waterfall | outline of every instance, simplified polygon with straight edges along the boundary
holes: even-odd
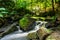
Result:
[[[20,30],[20,27],[18,25],[17,28],[18,28],[18,33],[16,32],[16,34],[13,32],[13,34],[9,34],[9,35],[7,35],[0,40],[27,40],[27,36],[30,33],[36,32],[37,30],[39,30],[40,27],[44,24],[45,25],[47,22],[44,22],[44,21],[36,21],[36,25],[34,29],[28,32],[22,32],[22,30]],[[40,23],[38,24],[38,23]],[[22,33],[21,32],[22,32]]]
[[[20,26],[15,26],[18,28],[18,32],[22,32],[24,31],[20,30]]]

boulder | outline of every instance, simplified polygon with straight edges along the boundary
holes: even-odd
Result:
[[[21,29],[21,30],[26,31],[28,31],[34,28],[35,24],[35,19],[30,18],[30,16],[29,15],[25,15],[22,19],[19,20],[19,25]]]
[[[15,31],[18,30],[16,26],[17,23],[13,23],[13,24],[7,26],[3,28],[0,28],[0,37],[2,37],[6,35]]]
[[[60,40],[60,31],[56,31],[52,33],[45,39],[48,40]]]
[[[29,39],[27,40],[39,40],[39,39],[36,32],[28,34],[27,38]]]
[[[37,34],[40,40],[43,40],[44,38],[44,37],[48,36],[51,32],[52,31],[44,27],[41,27],[37,32]]]
[[[28,34],[27,38],[28,36],[28,40],[43,40],[52,33],[52,31],[44,27],[41,27],[37,32]]]

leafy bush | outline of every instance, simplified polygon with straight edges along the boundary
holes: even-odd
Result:
[[[4,15],[8,14],[8,11],[4,8],[0,8],[0,17],[4,17]]]
[[[12,11],[11,13],[8,9],[2,7],[1,9],[0,7],[0,17],[8,17],[12,15],[17,14],[16,11]]]
[[[15,3],[15,7],[18,8],[25,8],[28,4],[29,6],[28,0],[24,1],[26,0],[17,0]]]
[[[0,6],[8,9],[11,11],[14,9],[15,5],[14,1],[12,0],[1,0],[0,3],[1,5]]]

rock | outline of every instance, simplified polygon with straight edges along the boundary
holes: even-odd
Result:
[[[31,39],[34,40],[39,40],[37,39]]]
[[[59,25],[56,27],[55,27],[51,29],[55,31],[58,30],[60,31],[60,25]]]
[[[55,31],[57,32],[54,32],[47,37],[46,40],[60,40],[60,31]]]
[[[17,23],[13,23],[13,24],[7,26],[3,28],[0,28],[0,37],[2,37],[8,34],[14,32],[12,31],[18,30],[16,26]]]
[[[25,15],[20,21],[19,19],[19,23],[20,27],[23,31],[28,31],[34,28],[33,24],[34,26],[35,24],[35,19],[30,18],[30,17]]]
[[[52,31],[48,29],[44,28],[46,27],[42,27],[36,32],[28,34],[27,38],[28,36],[28,40],[60,40],[60,31],[58,30]]]
[[[46,28],[50,28],[49,29],[54,27],[58,25],[54,23],[56,22],[49,22],[46,24]]]
[[[40,40],[43,40],[43,38],[51,33],[51,30],[48,29],[44,27],[41,27],[37,32],[37,34]]]
[[[28,34],[27,38],[28,36],[28,40],[39,40],[39,39],[36,32]]]
[[[37,32],[28,34],[27,38],[28,36],[28,40],[44,40],[44,38],[45,38],[51,34],[52,32],[52,31],[44,27],[41,27]]]

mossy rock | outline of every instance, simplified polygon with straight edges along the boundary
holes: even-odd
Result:
[[[60,40],[60,32],[59,31],[55,31],[57,32],[54,32],[45,39],[46,40]]]
[[[36,32],[32,33],[29,33],[27,37],[28,39],[29,40],[38,40],[39,39]]]
[[[28,16],[24,16],[20,21],[19,19],[19,24],[21,29],[24,31],[28,31],[34,28],[33,25],[35,23],[35,19],[33,19]]]
[[[37,34],[40,40],[43,40],[45,36],[49,35],[52,31],[44,27],[41,27],[37,32]]]

